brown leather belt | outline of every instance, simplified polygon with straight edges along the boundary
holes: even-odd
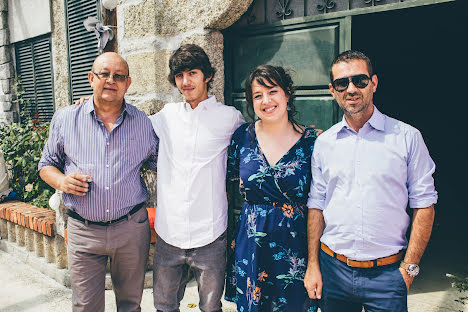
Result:
[[[343,255],[337,254],[333,251],[326,245],[323,243],[321,243],[321,249],[327,254],[345,263],[349,266],[359,268],[370,268],[378,266],[382,266],[392,264],[397,262],[402,259],[403,255],[402,251],[396,254],[386,257],[373,260],[361,261],[353,260]]]

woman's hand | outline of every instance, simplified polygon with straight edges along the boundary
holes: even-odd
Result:
[[[309,128],[314,129],[316,132],[317,136],[318,136],[324,132],[324,130],[320,129],[315,129],[315,125],[309,125]]]

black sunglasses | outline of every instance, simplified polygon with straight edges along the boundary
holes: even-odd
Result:
[[[366,87],[369,83],[371,79],[370,77],[364,74],[358,74],[360,75],[356,75],[348,77],[340,78],[333,81],[332,84],[333,88],[338,92],[342,92],[346,90],[348,88],[350,81],[358,88],[362,89]]]
[[[114,74],[116,73],[112,74],[107,72],[99,72],[101,73],[91,72],[95,75],[100,79],[103,79],[108,80],[112,75],[113,80],[117,82],[123,82],[127,80],[129,76],[128,75]]]

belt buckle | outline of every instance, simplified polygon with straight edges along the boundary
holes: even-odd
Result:
[[[349,266],[351,266],[349,263],[350,258],[347,258],[346,264]]]

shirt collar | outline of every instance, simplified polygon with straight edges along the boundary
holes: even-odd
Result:
[[[380,131],[384,131],[385,129],[385,115],[380,112],[374,105],[374,108],[373,113],[370,118],[366,123],[367,124],[368,124],[375,129]],[[348,124],[346,120],[344,114],[343,117],[336,130],[337,134],[345,129],[352,129]]]
[[[94,104],[93,100],[94,96],[91,96],[87,101],[82,104],[84,106],[83,108],[85,113],[90,114],[88,113],[94,112]],[[127,104],[124,98],[123,100],[123,105],[122,116],[125,112],[131,116],[135,114],[134,113]]]
[[[374,110],[372,115],[370,119],[368,121],[369,125],[373,127],[375,129],[380,131],[384,131],[385,129],[385,115],[383,115],[374,105]]]
[[[215,107],[217,103],[216,98],[214,95],[210,95],[206,100],[200,102],[197,107],[199,109],[209,109]],[[190,104],[186,102],[184,102],[184,105],[187,110],[192,110]]]

